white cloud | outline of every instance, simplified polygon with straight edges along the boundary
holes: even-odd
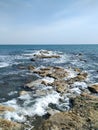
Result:
[[[51,16],[51,20],[47,23],[38,25],[39,24],[33,25],[35,24],[28,24],[18,25],[14,24],[12,25],[7,22],[7,23],[2,21],[2,23],[0,21],[0,26],[3,25],[0,28],[0,43],[98,43],[98,35],[97,37],[98,31],[98,15],[97,13],[98,9],[96,3],[98,1],[94,0],[86,0],[86,2],[83,0],[81,3],[81,0],[78,1],[76,0],[76,3],[70,4],[64,11],[64,9]],[[9,18],[4,17],[4,21],[7,21],[9,19],[11,20],[10,16]],[[70,17],[66,17],[63,15],[70,15]],[[52,17],[55,16],[55,18]]]

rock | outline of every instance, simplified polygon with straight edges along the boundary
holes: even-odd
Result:
[[[89,129],[93,130],[98,129],[98,96],[95,97],[97,98],[91,98],[91,96],[87,94],[86,93],[86,97],[84,93],[84,95],[79,96],[74,99],[72,99],[72,104],[73,106],[70,111],[62,112],[57,113],[52,116],[51,116],[46,120],[45,120],[38,125],[37,124],[33,130],[91,130]]]
[[[94,84],[90,86],[87,88],[93,93],[98,93],[98,84]]]
[[[81,80],[85,80],[87,78],[88,74],[86,72],[78,74],[77,78],[81,81]]]
[[[84,54],[80,53],[77,55],[81,56]]]
[[[55,53],[51,52],[53,51],[43,50],[38,51],[36,54],[33,55],[34,57],[43,59],[44,58],[60,58],[60,56]]]
[[[34,62],[35,61],[37,60],[33,58],[29,59]]]
[[[36,93],[37,96],[44,96],[48,93],[44,90],[42,92],[41,90],[37,90]]]
[[[33,81],[24,85],[24,87],[32,88],[37,87],[41,84],[42,80],[40,79]]]
[[[11,107],[0,105],[0,113],[2,113],[6,111],[14,112],[12,111],[16,110],[12,107]]]
[[[50,74],[49,75],[49,76],[54,78],[57,79],[62,79],[66,77],[68,77],[68,72],[63,69],[54,69],[54,71]]]
[[[61,112],[58,110],[52,109],[48,109],[47,112],[48,113],[52,116],[55,114]]]
[[[81,73],[81,70],[79,68],[75,68],[74,71],[80,73]]]
[[[80,81],[78,82],[85,81],[88,75],[87,73],[82,72],[80,73],[75,77],[68,80],[68,84],[74,84],[72,83],[76,82]]]
[[[19,64],[18,69],[26,69],[26,66],[22,65],[20,65]]]
[[[43,78],[41,83],[45,85],[50,85],[54,82],[54,78],[46,77]]]
[[[63,92],[67,90],[68,86],[69,85],[65,82],[67,81],[61,80],[56,80],[55,82],[54,80],[53,86],[55,86],[57,92],[63,93]]]
[[[34,70],[36,68],[34,66],[30,65],[28,66],[28,70]]]
[[[34,73],[36,73],[40,75],[40,76],[47,77],[51,77],[55,79],[62,79],[68,76],[69,73],[63,68],[59,67],[46,67],[48,68],[43,68],[38,70],[34,70]]]
[[[52,69],[52,67],[47,67],[45,68],[35,69],[33,72],[38,74],[43,77],[47,77],[49,73],[50,75],[52,72],[53,67]]]
[[[19,95],[20,93],[20,96],[28,94],[28,92],[26,91],[20,91]]]
[[[0,119],[0,130],[24,130],[24,128],[22,124],[17,123],[3,119]]]

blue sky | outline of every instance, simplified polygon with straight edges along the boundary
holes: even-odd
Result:
[[[89,43],[98,43],[98,0],[0,0],[0,44],[17,44],[21,43],[25,44],[30,43],[37,44],[41,43],[42,44],[54,44],[52,43],[61,44],[79,44],[84,43],[82,44]]]

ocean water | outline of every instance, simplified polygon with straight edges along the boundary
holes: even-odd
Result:
[[[89,83],[98,83],[98,45],[0,45],[0,103],[7,106],[11,106],[15,108],[16,109],[16,113],[12,113],[8,112],[4,115],[1,115],[1,117],[11,120],[15,120],[16,121],[21,122],[26,120],[25,115],[30,115],[32,116],[36,114],[41,115],[39,116],[44,115],[45,112],[46,114],[46,107],[47,109],[49,103],[54,103],[58,105],[59,104],[58,108],[59,107],[63,105],[59,103],[59,101],[60,95],[56,92],[54,91],[50,94],[47,95],[43,97],[39,97],[35,98],[30,92],[30,95],[20,96],[19,92],[25,90],[27,91],[31,91],[26,88],[24,89],[24,84],[28,83],[35,80],[39,78],[36,74],[34,74],[27,69],[28,66],[28,65],[32,65],[36,67],[47,66],[60,66],[66,68],[71,68],[69,67],[75,68],[79,68],[86,72],[88,72],[89,76]],[[40,50],[49,50],[62,56],[61,57],[60,59],[43,59],[37,60],[34,62],[31,61],[32,55],[37,53]],[[66,95],[63,98],[64,101],[63,108],[68,109],[68,106],[69,100]],[[86,88],[87,87],[86,83],[82,83],[76,82],[73,86],[73,87],[77,85],[82,86],[82,88]],[[78,94],[82,92],[78,88],[74,88],[70,91],[74,91]],[[75,74],[72,72],[70,72],[70,77],[73,77]],[[24,66],[26,69],[20,69],[20,66]],[[49,89],[52,89],[50,85]],[[39,90],[42,88],[38,88]],[[22,107],[22,111],[21,113],[21,109]]]

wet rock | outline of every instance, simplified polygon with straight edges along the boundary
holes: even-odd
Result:
[[[52,116],[55,114],[61,112],[59,110],[53,109],[52,110],[51,108],[47,110],[47,114],[48,113]]]
[[[28,92],[26,91],[20,91],[19,95],[20,93],[20,96],[28,94]]]
[[[90,96],[80,95],[82,96],[79,96],[72,100],[73,106],[71,110],[66,112],[61,112],[57,113],[52,116],[50,116],[50,118],[42,122],[41,123],[41,124],[34,126],[36,127],[32,130],[97,130],[98,128],[98,98],[97,96],[93,98]]]
[[[12,111],[16,110],[12,107],[11,107],[0,105],[0,113],[2,113],[6,111],[14,112]]]
[[[29,59],[34,62],[35,61],[37,60],[34,58]]]
[[[54,82],[54,78],[46,77],[43,78],[41,83],[45,85],[50,85]]]
[[[37,87],[41,84],[42,80],[40,79],[33,81],[24,85],[24,87],[32,88]]]
[[[54,78],[57,79],[62,79],[66,77],[68,77],[68,72],[66,71],[62,68],[58,69],[54,69],[54,70],[49,76]]]
[[[81,56],[84,54],[80,53],[77,55]]]
[[[60,58],[60,56],[55,53],[52,52],[47,50],[42,50],[38,51],[38,53],[34,54],[34,57],[43,59],[44,58]]]
[[[75,68],[74,71],[80,73],[81,73],[81,70],[79,68]]]
[[[57,79],[62,79],[68,76],[68,72],[63,68],[59,67],[48,67],[46,68],[42,68],[38,70],[34,70],[34,73],[36,73],[40,75],[40,76],[47,77],[45,76],[51,77]]]
[[[33,72],[38,74],[43,77],[47,77],[49,73],[50,75],[52,72],[52,67],[47,67],[45,68],[35,69]]]
[[[22,124],[17,123],[3,119],[0,119],[0,129],[3,130],[24,130],[24,128]]]
[[[22,65],[20,65],[19,64],[18,69],[26,69],[26,66]]]
[[[94,84],[90,86],[87,88],[93,93],[98,93],[98,84]]]
[[[47,95],[47,92],[44,90],[37,90],[36,93],[37,96],[43,96]]]
[[[82,72],[80,73],[76,76],[77,77],[72,78],[69,80],[68,81],[69,84],[74,84],[72,83],[76,82],[80,81],[78,82],[85,81],[88,75],[87,73]]]
[[[34,70],[36,68],[34,66],[30,65],[28,66],[28,70]]]
[[[88,74],[86,72],[78,74],[77,78],[81,81],[81,80],[85,80],[87,78]]]
[[[67,90],[68,86],[69,85],[65,82],[67,81],[61,80],[58,80],[54,81],[53,85],[56,89],[56,91],[62,93]]]

